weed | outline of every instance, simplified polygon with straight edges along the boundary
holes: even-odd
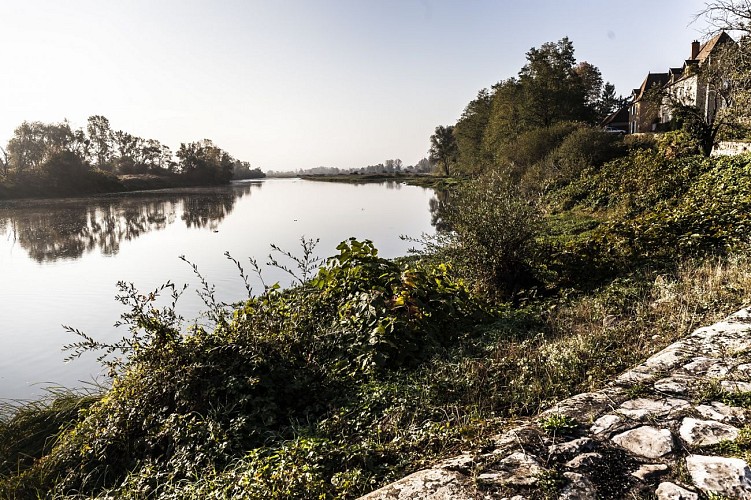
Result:
[[[577,429],[579,425],[575,419],[563,414],[551,414],[551,415],[543,419],[539,423],[540,426],[547,434],[558,435],[569,433]]]

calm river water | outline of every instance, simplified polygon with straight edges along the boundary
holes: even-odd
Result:
[[[0,204],[0,400],[37,398],[49,387],[83,388],[96,381],[107,384],[93,355],[65,363],[61,346],[79,339],[64,330],[63,325],[70,325],[101,341],[114,340],[127,334],[124,327],[117,329],[112,325],[126,309],[115,298],[117,281],[131,282],[144,293],[168,281],[192,286],[179,301],[178,310],[187,319],[196,318],[204,308],[195,290],[199,285],[190,266],[177,257],[183,255],[196,266],[204,277],[216,286],[217,300],[233,302],[247,295],[235,265],[224,257],[226,251],[245,264],[249,256],[265,262],[272,243],[296,253],[301,237],[321,239],[315,254],[330,257],[339,242],[350,237],[373,240],[383,257],[405,255],[412,244],[401,240],[400,235],[416,236],[433,232],[429,207],[434,190],[393,183],[354,185],[286,179],[273,179],[239,183],[227,187],[182,189],[64,200],[32,200]],[[284,275],[267,269],[265,281],[287,283]]]

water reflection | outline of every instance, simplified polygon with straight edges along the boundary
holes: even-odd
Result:
[[[431,225],[436,228],[436,231],[443,232],[450,230],[450,226],[446,220],[446,214],[450,207],[451,193],[448,189],[444,189],[434,188],[434,197],[429,200],[429,208],[431,219]]]
[[[98,250],[105,255],[116,255],[119,251],[121,242],[131,240],[152,231],[163,230],[177,220],[182,220],[188,228],[206,228],[215,230],[223,219],[232,212],[237,199],[250,194],[253,189],[260,189],[263,183],[239,183],[230,186],[152,193],[133,193],[114,196],[68,200],[50,200],[17,202],[0,205],[0,232],[10,242],[23,248],[31,258],[40,263],[79,258],[86,253]]]

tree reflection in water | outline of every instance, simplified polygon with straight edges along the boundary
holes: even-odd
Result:
[[[434,197],[429,200],[429,209],[431,217],[431,224],[439,232],[449,231],[450,229],[449,225],[446,220],[446,212],[449,210],[451,198],[451,191],[447,189],[434,188]]]
[[[57,261],[61,259],[76,259],[87,253],[98,250],[105,255],[118,254],[122,240],[129,241],[149,232],[164,229],[179,219],[190,228],[206,228],[215,230],[223,219],[232,212],[237,199],[250,194],[252,189],[259,189],[262,183],[240,183],[228,187],[202,188],[154,193],[145,192],[94,198],[63,200],[31,200],[0,205],[0,232],[9,242],[17,243],[38,263]]]

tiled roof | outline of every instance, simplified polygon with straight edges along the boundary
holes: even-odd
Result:
[[[729,42],[734,42],[734,40],[724,31],[716,35],[706,42],[701,46],[698,54],[695,60],[696,60],[702,63],[706,60],[713,51],[718,44],[723,44]]]

